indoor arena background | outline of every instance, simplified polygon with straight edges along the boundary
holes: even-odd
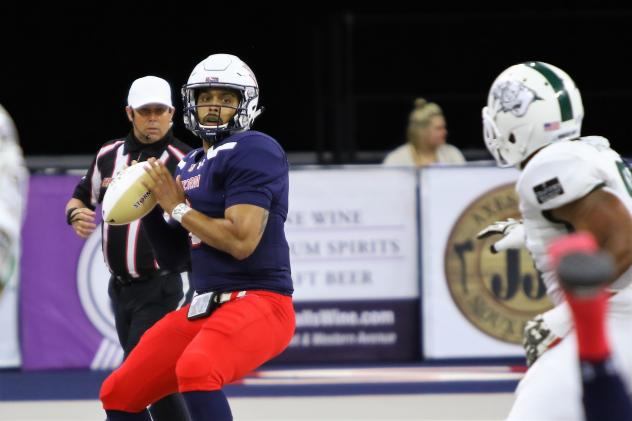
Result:
[[[156,3],[144,2],[107,11],[48,5],[42,9],[3,14],[0,77],[0,101],[15,121],[30,172],[27,213],[23,225],[19,293],[11,307],[17,316],[0,319],[0,340],[9,323],[19,331],[19,355],[0,355],[0,420],[103,420],[97,392],[103,380],[122,360],[107,292],[108,273],[102,258],[99,229],[86,241],[79,239],[66,224],[63,207],[101,144],[130,131],[124,108],[131,81],[148,73],[165,78],[172,86],[176,110],[174,133],[194,148],[201,145],[183,126],[179,91],[194,65],[211,53],[233,53],[248,63],[258,77],[265,111],[254,127],[275,137],[287,151],[290,162],[290,209],[286,229],[291,255],[298,329],[289,348],[278,358],[226,389],[236,420],[292,420],[503,419],[512,404],[514,390],[525,369],[520,337],[525,321],[551,306],[526,252],[489,253],[490,240],[476,241],[475,234],[493,221],[519,216],[513,185],[519,172],[496,167],[484,147],[480,113],[494,76],[511,64],[534,60],[555,64],[570,73],[582,92],[585,111],[583,133],[604,135],[623,156],[632,154],[632,129],[628,122],[632,80],[629,75],[632,8],[555,6],[514,8],[509,2],[501,6],[353,7],[324,8],[314,5],[277,8],[191,4],[174,6],[169,14]],[[380,164],[387,153],[404,143],[409,112],[418,96],[441,105],[446,118],[449,143],[461,150],[468,162],[463,165],[437,165],[420,168],[385,167]]]

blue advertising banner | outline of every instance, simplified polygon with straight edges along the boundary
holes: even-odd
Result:
[[[400,300],[367,301],[297,302],[295,306],[296,312],[296,333],[289,347],[276,361],[283,362],[300,362],[304,363],[325,362],[348,362],[409,361],[418,359],[420,355],[419,344],[419,299]]]

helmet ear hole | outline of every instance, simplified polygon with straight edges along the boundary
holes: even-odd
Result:
[[[516,142],[516,141],[515,137],[513,133],[511,133],[508,139],[508,140],[511,144],[515,144]]]

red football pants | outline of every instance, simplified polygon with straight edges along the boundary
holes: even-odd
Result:
[[[208,317],[192,321],[187,320],[188,306],[168,314],[147,331],[122,365],[105,380],[101,388],[100,396],[104,409],[132,412],[139,412],[152,403],[167,395],[177,392],[215,390],[244,376],[283,351],[288,345],[294,333],[295,319],[291,297],[265,291],[249,291],[245,296],[223,304]]]

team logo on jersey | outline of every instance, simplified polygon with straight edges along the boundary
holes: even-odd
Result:
[[[182,180],[181,183],[183,187],[184,190],[186,191],[194,189],[199,188],[201,175],[199,174],[192,177]]]
[[[533,188],[536,198],[539,204],[542,204],[548,201],[553,199],[558,196],[564,194],[564,190],[562,186],[557,177],[556,177],[538,185]]]
[[[542,99],[534,91],[518,81],[511,80],[502,82],[494,87],[492,93],[498,111],[503,112],[508,112],[517,117],[521,117],[525,115],[529,107],[534,101]]]
[[[450,234],[445,252],[445,273],[449,291],[456,305],[468,321],[485,334],[505,342],[519,344],[522,340],[522,335],[525,323],[536,315],[551,308],[551,304],[546,294],[546,288],[535,269],[531,258],[527,250],[510,250],[496,254],[491,253],[490,246],[502,237],[493,236],[483,240],[476,240],[476,233],[496,221],[512,218],[520,219],[518,200],[513,184],[507,184],[488,191],[473,201],[458,218]]]

